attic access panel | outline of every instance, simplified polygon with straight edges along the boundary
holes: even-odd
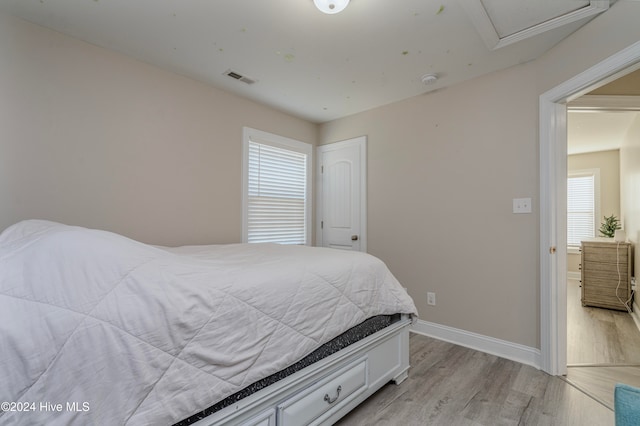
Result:
[[[609,0],[467,0],[460,0],[461,6],[465,9],[485,43],[492,51],[508,45],[542,33],[603,12],[609,8]]]

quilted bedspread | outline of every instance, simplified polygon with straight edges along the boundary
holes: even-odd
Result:
[[[24,221],[4,230],[0,238],[0,424],[154,425],[171,424],[198,412],[254,382],[288,366],[351,327],[376,314],[416,313],[413,302],[382,262],[371,255],[320,248],[266,244],[242,244],[165,249],[140,243],[113,233],[63,225],[44,221]]]

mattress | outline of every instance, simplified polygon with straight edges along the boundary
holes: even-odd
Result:
[[[184,426],[192,424],[228,406],[232,405],[240,400],[273,384],[296,372],[317,362],[383,329],[399,320],[401,316],[398,314],[393,315],[381,315],[370,318],[350,329],[323,345],[296,363],[253,384],[198,413],[184,420],[173,425],[174,426]]]
[[[240,244],[172,249],[153,247],[113,233],[42,221],[25,221],[9,227],[0,236],[0,333],[3,337],[0,353],[0,401],[46,402],[63,409],[51,411],[46,409],[0,411],[2,425],[33,424],[129,424],[142,425],[175,424],[292,365],[352,327],[374,316],[401,313],[416,315],[412,300],[380,260],[366,254],[327,249],[269,244]]]

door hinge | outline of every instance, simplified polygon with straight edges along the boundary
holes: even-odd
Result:
[[[323,221],[321,221],[321,229],[323,229]]]
[[[322,175],[324,171],[324,167],[322,164],[321,169],[321,173]]]

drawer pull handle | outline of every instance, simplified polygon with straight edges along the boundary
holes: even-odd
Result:
[[[325,394],[324,399],[328,404],[333,404],[339,397],[339,395],[342,389],[341,386],[338,386],[336,390],[336,394],[335,398],[332,399],[328,394]]]

